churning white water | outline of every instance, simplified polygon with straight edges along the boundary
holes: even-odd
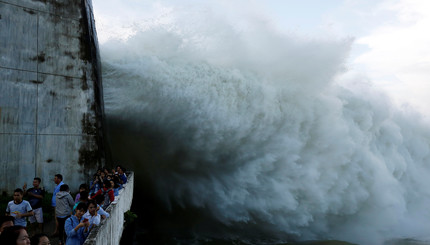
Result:
[[[158,197],[167,207],[178,205],[184,208],[197,208],[217,222],[235,230],[227,235],[238,239],[262,236],[283,241],[290,240],[335,239],[364,244],[381,244],[386,240],[394,238],[417,238],[426,241],[430,228],[430,130],[417,113],[395,108],[384,94],[373,89],[363,77],[348,75],[345,62],[352,40],[333,40],[301,37],[294,34],[280,34],[266,22],[250,18],[234,23],[217,10],[190,16],[185,13],[170,13],[168,21],[151,20],[136,26],[131,36],[125,40],[107,42],[101,46],[107,119],[121,121],[136,139],[148,135],[163,142],[147,151],[139,149],[139,145],[130,145],[124,154],[150,154],[159,155],[156,162],[148,163],[135,158],[136,162],[147,169],[149,181],[155,186]],[[227,232],[209,235],[225,238]]]

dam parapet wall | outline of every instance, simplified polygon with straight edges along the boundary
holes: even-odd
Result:
[[[133,197],[134,181],[134,173],[130,172],[127,177],[129,178],[125,187],[119,191],[119,195],[116,197],[114,202],[110,204],[106,211],[110,214],[109,218],[102,220],[99,226],[92,229],[85,242],[84,245],[96,245],[115,244],[119,244],[123,230],[124,226],[124,213],[130,209],[132,202]]]
[[[31,183],[35,176],[42,178],[42,184],[46,190],[52,191],[54,187],[53,176],[58,173],[63,175],[65,183],[69,184],[72,190],[76,190],[81,183],[85,183],[98,168],[105,165],[105,148],[103,127],[104,106],[99,54],[91,0],[0,0],[0,171],[0,191],[11,192],[25,183]]]

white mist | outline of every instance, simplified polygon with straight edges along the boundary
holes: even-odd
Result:
[[[165,10],[167,14],[135,26],[126,40],[107,42],[101,46],[104,74],[106,112],[110,118],[119,118],[128,123],[130,129],[144,132],[146,127],[155,130],[168,142],[161,151],[173,158],[179,151],[184,152],[178,161],[149,166],[154,176],[152,180],[166,206],[176,203],[184,207],[198,207],[204,209],[214,219],[228,226],[240,227],[244,235],[248,226],[258,227],[272,238],[286,240],[292,237],[299,240],[335,239],[364,244],[381,244],[386,240],[394,238],[412,238],[425,239],[430,229],[430,136],[430,128],[420,118],[419,113],[397,109],[383,93],[372,88],[363,77],[347,73],[345,62],[352,40],[313,39],[277,33],[261,16],[242,16],[241,21],[232,21],[219,7],[199,14],[183,9]],[[241,239],[242,232],[235,235]]]

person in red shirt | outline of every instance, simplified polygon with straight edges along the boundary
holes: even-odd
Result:
[[[114,201],[115,198],[111,183],[107,180],[106,179],[103,183],[103,188],[97,192],[92,196],[91,195],[91,199],[93,199],[97,196],[100,195],[104,195],[105,200],[103,205],[102,208],[105,209],[106,209],[109,204]]]

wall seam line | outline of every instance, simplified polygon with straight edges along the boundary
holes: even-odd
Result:
[[[38,119],[39,99],[39,84],[36,84],[36,101],[35,130],[35,140],[34,159],[34,176],[38,176],[37,171],[38,162],[37,157],[38,145]],[[36,34],[36,54],[38,57],[39,53],[39,17],[40,15],[38,11],[37,15]],[[39,81],[39,62],[40,61],[36,60],[36,71],[37,81]]]

